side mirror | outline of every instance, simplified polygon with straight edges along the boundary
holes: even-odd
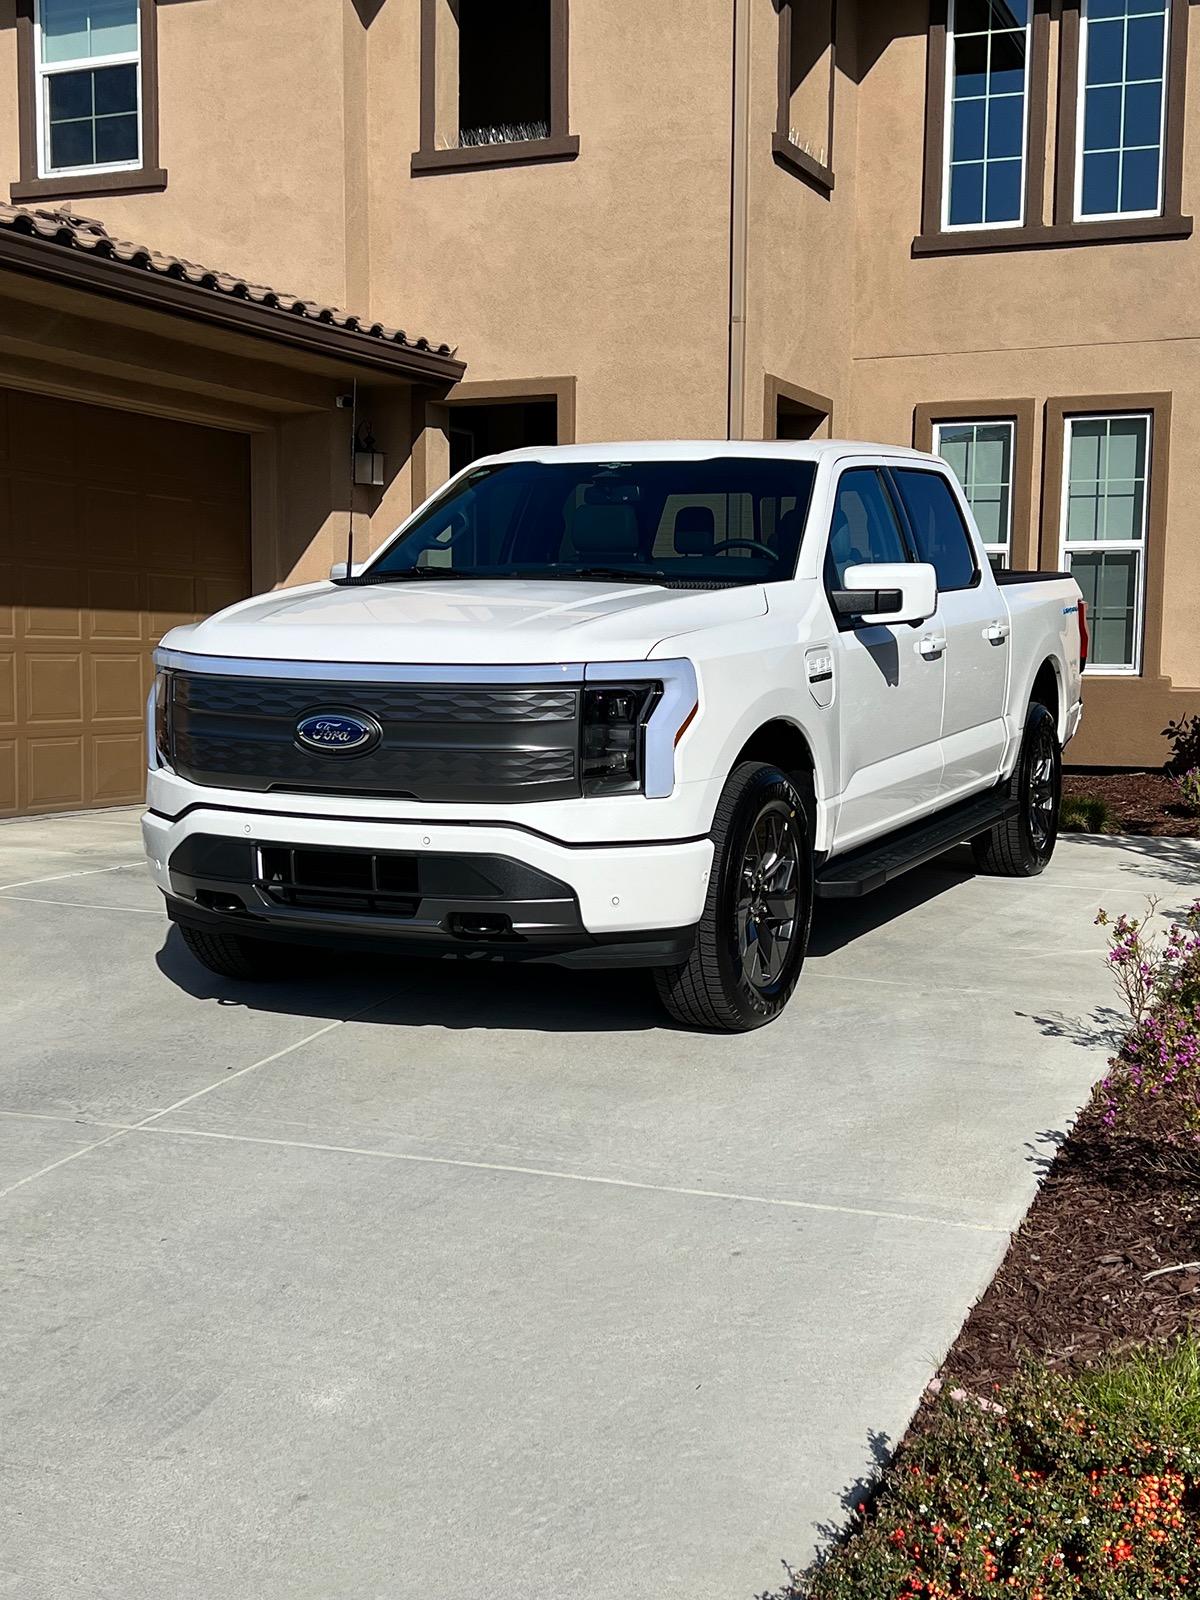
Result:
[[[831,601],[838,617],[858,617],[864,625],[899,623],[919,623],[933,615],[937,607],[937,581],[935,567],[922,563],[857,564],[847,568],[843,576],[843,588],[832,592]]]

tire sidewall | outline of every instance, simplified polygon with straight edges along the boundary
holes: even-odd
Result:
[[[1058,743],[1056,722],[1050,711],[1038,702],[1031,706],[1026,720],[1019,769],[1018,798],[1020,806],[1020,825],[1022,846],[1030,867],[1039,872],[1048,864],[1055,850],[1059,829],[1062,783],[1061,749]],[[1047,840],[1040,848],[1034,840],[1031,823],[1031,792],[1034,749],[1040,735],[1044,729],[1049,731],[1054,768],[1055,802],[1052,823]]]
[[[732,997],[745,1027],[751,1028],[773,1020],[784,1009],[799,980],[807,948],[813,910],[814,882],[810,833],[804,800],[796,785],[780,770],[764,765],[749,775],[717,850],[715,896],[715,918],[718,935],[717,955],[727,994]],[[754,824],[765,805],[782,800],[797,832],[799,847],[798,910],[796,925],[783,974],[770,995],[764,995],[743,979],[736,950],[736,911],[742,863]]]

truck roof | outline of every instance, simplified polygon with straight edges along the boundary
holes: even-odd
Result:
[[[666,440],[660,441],[621,441],[550,446],[531,446],[486,456],[472,462],[472,466],[509,461],[603,463],[644,461],[697,460],[725,457],[818,461],[827,457],[867,455],[934,461],[944,466],[941,458],[903,446],[875,442],[834,439],[803,441]]]

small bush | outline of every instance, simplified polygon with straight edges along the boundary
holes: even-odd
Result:
[[[1062,831],[1104,834],[1113,831],[1114,819],[1112,808],[1103,798],[1092,796],[1065,796],[1061,802],[1060,827]]]
[[[1179,777],[1200,766],[1200,713],[1189,717],[1170,721],[1162,734],[1171,743],[1172,753],[1165,765],[1167,775]]]
[[[1180,805],[1191,815],[1200,816],[1200,766],[1193,768],[1174,781]]]
[[[1172,1112],[1162,1132],[1169,1142],[1183,1134],[1200,1139],[1200,899],[1193,903],[1181,922],[1175,922],[1158,938],[1148,931],[1158,903],[1151,898],[1145,916],[1137,920],[1123,914],[1113,919],[1101,909],[1095,921],[1109,930],[1108,961],[1131,1024],[1102,1086],[1105,1122],[1112,1127],[1131,1104],[1146,1099],[1163,1103]]]
[[[874,1504],[859,1508],[854,1536],[828,1554],[809,1575],[791,1580],[790,1600],[977,1600],[1002,1594],[1028,1600],[1144,1600],[1191,1593],[1200,1580],[1197,1507],[1200,1502],[1200,1351],[1186,1341],[1073,1381],[1036,1366],[985,1402],[961,1394],[940,1396],[930,1419],[883,1477]]]

